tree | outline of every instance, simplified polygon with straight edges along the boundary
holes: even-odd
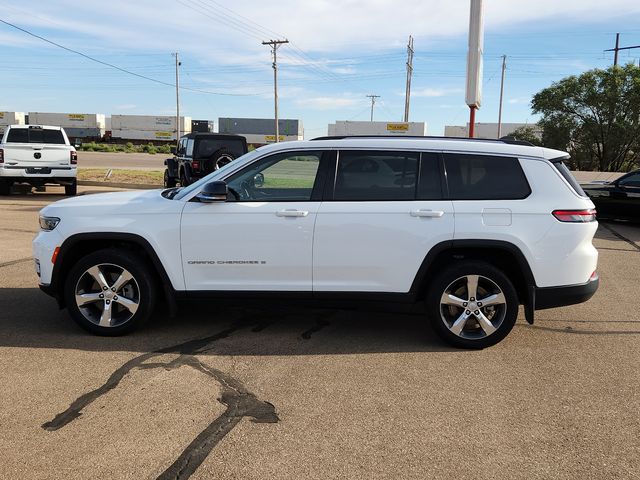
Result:
[[[539,123],[543,131],[543,144],[547,147],[570,151],[572,158],[573,167],[581,169],[597,169],[601,171],[628,171],[637,163],[640,150],[640,68],[628,63],[625,67],[614,66],[605,70],[599,69],[590,70],[578,76],[571,76],[554,83],[534,96],[532,102],[532,111],[543,115]]]
[[[517,140],[521,140],[526,141],[534,145],[539,146],[543,146],[542,141],[540,133],[540,129],[532,126],[523,126],[517,128],[511,132],[508,136],[516,138]]]

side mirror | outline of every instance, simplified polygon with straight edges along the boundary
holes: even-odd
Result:
[[[177,154],[177,150],[176,146],[171,146],[170,149],[171,154],[175,155]]]
[[[200,202],[205,203],[209,203],[224,202],[227,200],[228,192],[228,187],[225,181],[213,181],[208,183],[207,183],[196,197]]]
[[[254,176],[253,180],[254,186],[259,188],[263,186],[264,184],[264,176],[262,173],[258,173]]]

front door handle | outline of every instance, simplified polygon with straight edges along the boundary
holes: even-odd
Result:
[[[410,213],[411,216],[416,217],[423,217],[438,218],[443,216],[444,215],[444,211],[424,210],[412,210]]]
[[[305,211],[288,209],[286,210],[281,210],[276,212],[276,215],[280,217],[305,217],[310,213],[307,211]]]

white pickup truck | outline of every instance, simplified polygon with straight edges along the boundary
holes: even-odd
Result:
[[[43,187],[47,184],[63,185],[65,189],[65,195],[70,196],[76,195],[77,189],[77,153],[75,149],[70,143],[64,129],[60,127],[37,125],[13,125],[6,128],[0,147],[0,195],[8,195],[13,183],[27,183],[35,187]]]

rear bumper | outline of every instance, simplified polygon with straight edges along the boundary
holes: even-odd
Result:
[[[6,166],[0,167],[0,177],[12,179],[16,181],[27,181],[32,178],[35,179],[50,179],[55,183],[56,178],[67,179],[71,179],[77,177],[77,167],[73,166],[58,166],[36,165],[31,167],[15,166]],[[39,169],[41,168],[48,169],[43,172],[32,173],[28,173],[27,169]]]
[[[576,304],[588,301],[595,293],[599,286],[599,276],[596,274],[595,278],[591,279],[587,282],[583,284],[566,286],[537,288],[535,290],[535,310],[539,310]]]

